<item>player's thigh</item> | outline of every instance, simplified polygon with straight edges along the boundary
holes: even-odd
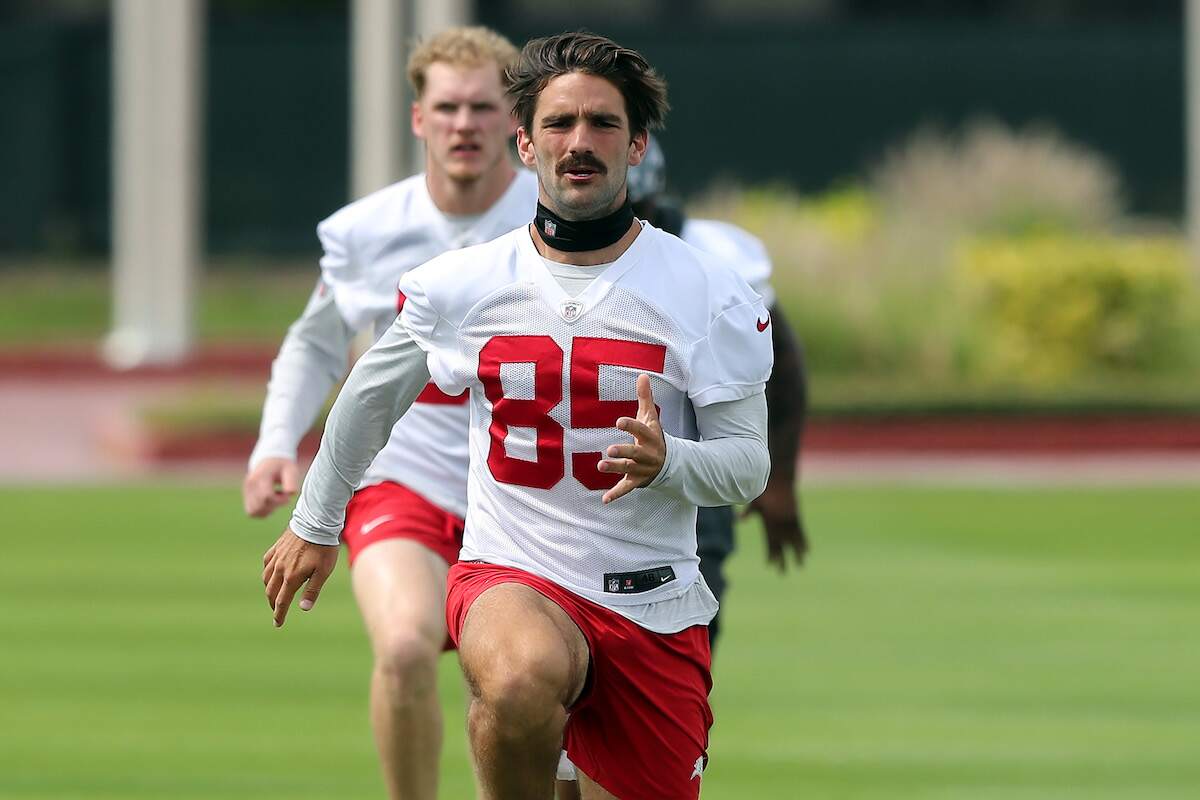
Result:
[[[355,595],[369,634],[377,650],[393,642],[415,636],[439,651],[446,637],[444,608],[448,566],[443,558],[418,542],[405,539],[390,539],[377,542],[360,552],[352,568],[352,582]]]
[[[566,707],[582,692],[587,675],[589,656],[587,641],[580,630],[562,608],[534,589],[523,584],[513,582],[495,585],[482,592],[471,605],[464,619],[458,645],[463,671],[473,692],[478,696],[485,689],[514,677],[537,681],[540,685],[553,687],[555,698]]]

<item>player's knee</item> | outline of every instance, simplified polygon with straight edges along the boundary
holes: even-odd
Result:
[[[435,680],[440,646],[431,641],[431,637],[413,629],[393,631],[382,637],[375,643],[375,669],[398,691],[414,694],[431,690]]]
[[[477,659],[471,676],[472,687],[478,699],[493,710],[500,718],[516,718],[539,717],[553,713],[562,707],[571,682],[569,658],[562,648],[543,642],[520,641],[526,637],[519,637],[491,650],[486,658]]]
[[[493,717],[502,723],[502,729],[518,737],[529,729],[541,729],[550,720],[563,712],[554,686],[536,676],[525,673],[510,673],[487,681],[482,686],[479,700],[489,711]]]

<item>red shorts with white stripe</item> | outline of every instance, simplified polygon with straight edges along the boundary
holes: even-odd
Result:
[[[590,652],[590,676],[582,696],[570,710],[563,745],[575,767],[622,800],[695,800],[699,795],[702,773],[707,760],[708,733],[713,720],[708,698],[711,688],[709,639],[705,626],[693,626],[673,635],[650,632],[616,613],[568,591],[550,581],[521,570],[477,562],[459,562],[450,569],[446,609],[448,629],[456,647],[470,606],[487,588],[508,582],[529,586],[562,608],[585,636]]]
[[[457,562],[462,543],[464,524],[463,519],[434,505],[420,495],[404,486],[393,482],[383,482],[358,490],[353,496],[347,507],[342,539],[347,546],[351,565],[362,550],[376,542],[391,539],[404,539],[418,542],[439,555],[449,566]]]

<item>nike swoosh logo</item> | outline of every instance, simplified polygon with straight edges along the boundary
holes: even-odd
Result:
[[[771,319],[769,314],[765,322],[760,320],[756,321],[758,331],[761,332],[765,331],[770,324]]]
[[[362,525],[360,530],[363,535],[369,534],[372,530],[385,522],[394,519],[394,515],[389,514],[378,517]]]

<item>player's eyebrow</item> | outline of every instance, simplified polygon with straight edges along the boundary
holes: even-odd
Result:
[[[584,114],[585,118],[594,124],[602,124],[616,126],[620,126],[622,121],[619,115],[607,112],[594,111]],[[572,124],[578,119],[579,115],[572,112],[557,113],[548,115],[542,120],[542,126],[548,126],[562,124]]]
[[[592,123],[600,123],[617,126],[620,126],[622,121],[619,115],[606,112],[590,112],[587,116]]]

